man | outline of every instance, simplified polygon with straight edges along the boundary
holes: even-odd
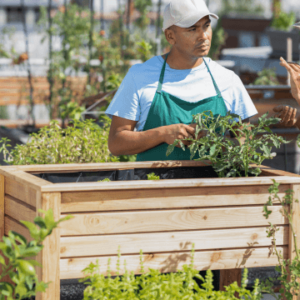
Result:
[[[252,101],[238,76],[206,57],[210,51],[212,36],[211,17],[218,19],[216,15],[209,12],[204,0],[172,0],[165,8],[163,30],[168,41],[172,47],[171,52],[163,56],[154,57],[143,64],[136,65],[130,69],[106,112],[112,119],[109,140],[109,149],[115,156],[138,154],[137,161],[176,160],[190,160],[190,151],[184,151],[179,147],[167,158],[166,153],[168,145],[173,144],[176,139],[184,139],[195,135],[195,125],[191,123],[194,115],[209,110],[214,114],[224,116],[228,111],[240,115],[244,122],[249,122],[249,118],[257,113]]]
[[[280,65],[286,68],[290,75],[291,85],[291,89],[292,95],[300,106],[300,65],[296,64],[291,64],[287,63],[282,57],[280,58],[281,62]],[[274,111],[278,113],[277,116],[278,117],[282,119],[281,122],[284,126],[290,127],[297,126],[300,130],[300,116],[297,120],[295,117],[296,117],[297,110],[298,109],[287,106],[280,105],[280,106],[274,108]]]

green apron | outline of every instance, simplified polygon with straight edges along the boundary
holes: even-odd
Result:
[[[194,103],[191,103],[180,99],[161,90],[162,89],[168,54],[166,57],[160,76],[158,87],[154,98],[143,130],[145,131],[164,126],[175,124],[184,124],[188,125],[192,123],[194,115],[207,111],[211,111],[215,115],[225,116],[227,113],[227,109],[219,89],[205,60],[203,59],[212,79],[217,95]],[[175,160],[190,160],[190,153],[189,149],[184,150],[176,147],[172,153],[167,157],[166,155],[168,144],[164,143],[137,155],[137,161],[152,161]]]

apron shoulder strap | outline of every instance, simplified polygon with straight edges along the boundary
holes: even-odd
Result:
[[[204,58],[203,57],[203,61],[204,61],[207,68],[212,79],[215,89],[217,93],[218,97],[222,97],[221,93],[215,80],[208,65],[208,64]]]
[[[166,55],[165,60],[162,68],[160,76],[158,85],[157,92],[158,93],[160,94],[162,90],[162,86],[164,79],[165,71],[167,62],[167,58],[169,53],[167,54]]]

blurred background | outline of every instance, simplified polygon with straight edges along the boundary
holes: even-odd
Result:
[[[101,124],[101,117],[128,70],[132,65],[143,62],[155,55],[160,55],[170,50],[162,31],[162,12],[168,0],[0,0],[0,136],[12,138],[13,144],[26,143],[29,133],[37,131],[55,118],[64,128],[70,119],[94,118]],[[280,104],[298,106],[291,96],[287,72],[279,63],[280,56],[292,61],[300,61],[300,31],[291,26],[300,20],[300,4],[298,0],[206,0],[207,4],[212,12],[219,14],[221,20],[213,22],[214,35],[209,56],[225,67],[231,69],[240,76],[255,104],[261,114]],[[280,149],[274,163],[275,167],[299,173],[300,169],[300,153],[294,142]],[[296,128],[275,128],[274,130],[293,141],[299,132]],[[257,117],[251,121],[256,122]]]

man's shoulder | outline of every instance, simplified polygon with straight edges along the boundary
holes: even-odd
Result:
[[[138,63],[134,65],[130,68],[129,72],[133,77],[140,76],[149,76],[149,72],[152,73],[156,73],[160,71],[162,66],[162,65],[161,61],[158,56],[154,56],[145,62],[141,63]]]
[[[206,58],[206,62],[208,62],[208,64],[212,72],[217,72],[223,76],[223,75],[230,76],[228,77],[232,78],[236,76],[237,76],[233,71],[228,69],[224,67],[219,63],[218,62],[213,60],[210,58]]]

